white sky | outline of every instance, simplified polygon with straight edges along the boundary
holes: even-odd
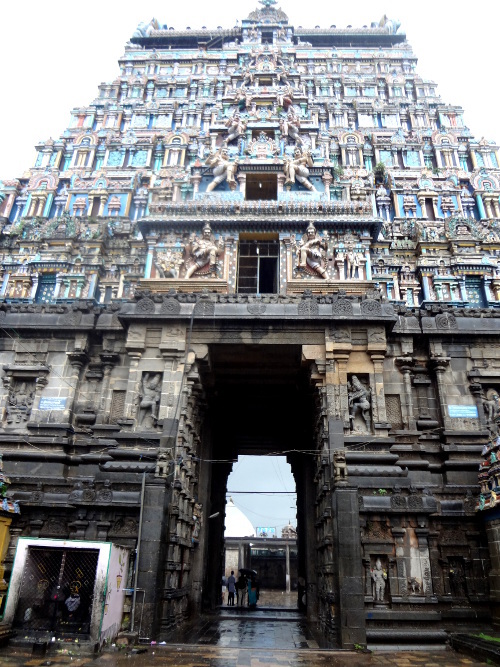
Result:
[[[35,162],[34,145],[39,141],[59,137],[69,123],[69,112],[74,107],[89,104],[97,95],[98,83],[114,80],[118,73],[117,59],[123,55],[125,44],[139,23],[155,17],[161,22],[178,29],[216,26],[231,27],[257,7],[257,0],[207,2],[198,0],[179,2],[152,0],[133,2],[129,0],[87,0],[83,3],[70,3],[65,0],[25,0],[21,3],[4,0],[0,4],[2,90],[0,120],[0,179],[19,177]],[[399,0],[360,0],[350,3],[327,3],[322,0],[284,0],[277,3],[287,14],[292,25],[308,27],[337,25],[337,27],[370,25],[384,14],[400,20],[419,61],[418,71],[423,77],[436,81],[443,101],[464,106],[466,124],[477,138],[500,140],[500,133],[494,113],[500,103],[500,90],[497,74],[500,4],[497,0],[484,0],[476,5],[448,0],[421,0],[412,3]]]
[[[289,521],[296,527],[296,493],[295,481],[291,472],[291,468],[284,456],[239,456],[228,479],[228,496],[232,497],[234,503],[248,518],[254,527],[277,527],[277,536],[281,537],[281,528],[287,525]],[[249,494],[231,493],[235,491],[281,492],[274,495],[259,493]]]

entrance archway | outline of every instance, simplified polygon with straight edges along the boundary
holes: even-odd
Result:
[[[224,577],[229,578],[232,572],[238,577],[242,577],[237,593],[241,587],[244,577],[238,574],[241,569],[255,571],[255,580],[259,591],[258,608],[297,608],[298,600],[297,590],[298,586],[296,535],[296,501],[295,482],[289,465],[284,456],[254,456],[240,455],[228,479],[228,495],[226,499],[224,545],[225,550],[224,565]],[[234,596],[223,595],[223,603],[234,605]]]
[[[224,569],[224,515],[228,477],[238,455],[284,455],[290,463],[297,491],[297,575],[299,581],[308,583],[309,600],[306,607],[301,601],[300,606],[312,621],[317,615],[315,594],[314,473],[316,445],[315,440],[316,407],[310,381],[310,367],[303,363],[301,345],[227,345],[221,344],[210,346],[209,361],[201,375],[206,395],[205,431],[200,458],[208,463],[200,466],[200,489],[206,490],[206,499],[210,517],[207,521],[206,556],[201,563],[201,554],[197,554],[197,567],[203,567],[203,586],[202,609],[214,609],[220,597],[220,583]],[[305,591],[301,590],[297,600],[303,601]]]

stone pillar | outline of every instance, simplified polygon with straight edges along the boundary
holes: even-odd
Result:
[[[397,580],[397,587],[391,588],[391,594],[394,598],[397,590],[399,595],[404,601],[408,601],[407,576],[407,572],[405,554],[405,544],[404,544],[406,528],[394,527],[390,528],[394,537],[396,554]]]
[[[489,573],[490,598],[493,618],[493,624],[496,628],[500,627],[500,519],[495,518],[492,520],[486,520],[486,529],[489,553],[491,564],[491,569]]]
[[[414,430],[416,427],[416,422],[414,416],[414,411],[412,391],[411,380],[411,373],[413,362],[413,357],[400,357],[396,359],[396,363],[398,364],[403,375],[404,394],[402,403],[404,407],[403,418],[403,422],[405,427],[410,430]]]
[[[450,419],[448,415],[446,397],[447,393],[446,388],[446,384],[444,376],[450,361],[450,357],[444,357],[434,356],[431,360],[435,371],[438,388],[438,393],[443,423],[445,430],[451,430],[453,427]]]
[[[334,551],[337,595],[335,608],[338,632],[338,641],[342,648],[353,648],[357,644],[366,646],[366,638],[362,561],[357,490],[353,488],[341,488],[337,487],[332,495],[333,512]]]
[[[369,353],[373,364],[373,387],[374,391],[372,393],[372,408],[374,427],[383,428],[388,427],[387,421],[385,399],[384,388],[383,367],[385,355],[379,352],[377,353]]]
[[[68,394],[64,411],[63,416],[64,421],[70,422],[72,413],[76,390],[79,384],[80,373],[83,366],[88,361],[88,357],[84,349],[75,350],[76,351],[67,354],[71,368],[71,374],[67,381],[68,389]]]
[[[288,542],[286,545],[286,592],[289,593],[291,592],[290,569],[290,550]]]
[[[239,189],[241,193],[242,193],[244,198],[246,198],[246,173],[240,172],[239,171],[236,177],[239,184]]]
[[[138,589],[142,589],[148,592],[143,605],[143,614],[141,624],[141,632],[142,636],[157,638],[161,620],[164,588],[163,581],[164,564],[166,556],[166,542],[165,537],[168,525],[168,510],[171,498],[171,487],[165,478],[160,478],[144,473],[144,495],[141,538],[138,571]]]

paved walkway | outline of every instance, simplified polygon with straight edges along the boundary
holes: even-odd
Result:
[[[96,659],[79,658],[63,653],[37,658],[13,649],[0,649],[0,667],[39,667],[51,665],[55,667],[66,665],[73,667],[242,667],[445,667],[484,667],[485,662],[478,662],[448,650],[439,651],[399,652],[380,652],[369,654],[345,651],[283,650],[217,648],[211,647],[169,645],[165,646],[148,647],[144,653],[130,655],[125,651],[110,653],[105,653]]]

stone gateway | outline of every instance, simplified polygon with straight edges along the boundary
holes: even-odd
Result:
[[[496,619],[500,600],[498,483],[500,364],[500,173],[496,143],[474,139],[463,123],[462,108],[441,101],[435,84],[418,76],[416,59],[397,21],[385,17],[368,28],[295,28],[272,0],[266,0],[235,28],[173,30],[155,20],[139,25],[119,62],[119,78],[100,85],[96,100],[72,112],[71,124],[58,138],[38,144],[36,164],[22,176],[0,183],[2,278],[0,291],[1,447],[6,483],[2,485],[10,543],[0,570],[0,585],[11,588],[4,619],[24,634],[76,632],[101,643],[128,626],[154,641],[168,640],[174,629],[218,603],[224,564],[224,518],[227,477],[238,454],[286,454],[297,484],[298,606],[332,646],[444,643],[450,631],[486,627]]]

